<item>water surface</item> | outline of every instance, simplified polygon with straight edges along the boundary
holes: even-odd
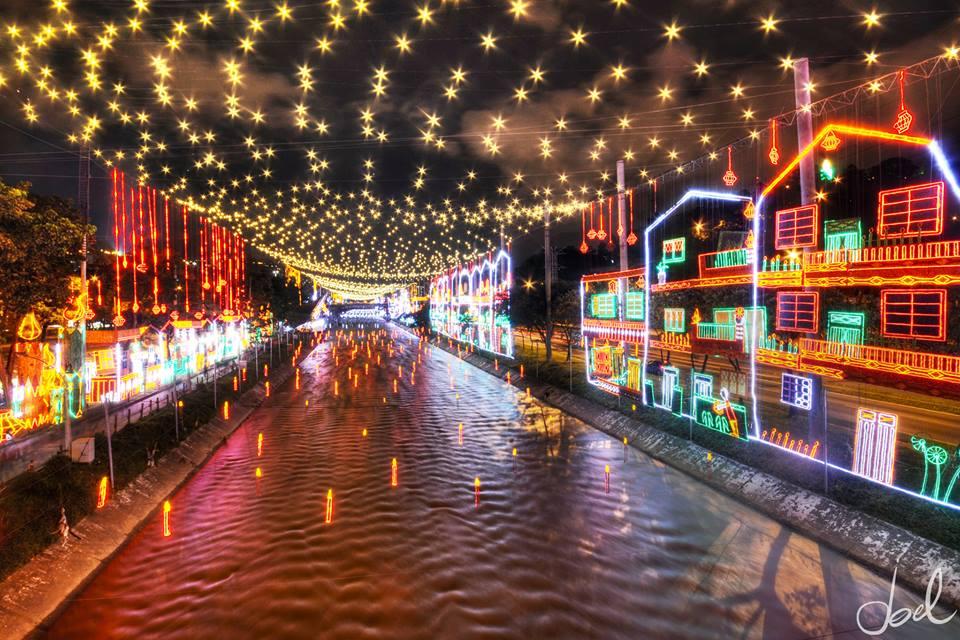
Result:
[[[46,631],[53,638],[642,638],[858,638],[855,610],[863,603],[888,598],[889,581],[686,476],[535,400],[444,352],[401,332],[356,350],[347,342],[323,344],[302,362],[301,390],[292,381],[275,391],[172,500],[171,537],[163,537],[160,516],[138,533]],[[958,637],[960,619],[948,626],[914,622],[883,637]],[[898,589],[895,606],[915,605],[920,598]],[[333,523],[324,523],[328,489],[334,492]],[[391,459],[397,458],[397,487],[391,487]],[[480,478],[479,506],[473,483]],[[609,492],[603,470],[610,465]]]

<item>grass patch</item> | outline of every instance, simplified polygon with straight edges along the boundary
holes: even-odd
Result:
[[[6,483],[0,495],[0,580],[4,579],[59,538],[57,531],[61,506],[65,509],[69,523],[73,526],[96,509],[97,488],[101,478],[109,475],[106,434],[96,434],[95,439],[95,461],[91,464],[72,463],[66,455],[57,455],[35,470],[25,472]],[[174,418],[173,407],[168,405],[126,426],[112,437],[115,485],[115,491],[119,491],[131,483],[148,467],[148,451],[156,448],[156,460],[178,445]],[[213,383],[207,383],[180,397],[183,403],[179,433],[181,440],[214,417],[217,411],[213,404]],[[225,400],[237,397],[232,387],[233,371],[218,379],[217,396],[218,407]]]
[[[765,445],[747,443],[696,425],[691,430],[688,420],[641,404],[627,398],[619,398],[606,393],[587,383],[582,371],[582,362],[575,362],[571,387],[569,364],[565,359],[566,354],[554,352],[555,361],[548,363],[541,360],[538,352],[517,344],[516,361],[524,365],[526,375],[543,381],[609,408],[631,416],[644,424],[697,444],[710,450],[865,513],[908,530],[947,547],[960,551],[960,518],[955,510],[893,490],[884,489],[869,481],[828,467],[823,465]],[[910,473],[922,473],[922,469],[911,469]],[[478,350],[481,356],[492,359]]]

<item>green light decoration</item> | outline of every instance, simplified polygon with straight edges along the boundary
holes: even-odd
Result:
[[[591,296],[591,315],[596,318],[609,319],[615,318],[617,314],[617,296],[613,293],[600,293]]]
[[[819,173],[821,180],[826,181],[833,181],[836,176],[836,171],[832,162],[828,159],[824,159],[821,163]]]
[[[730,250],[722,251],[706,255],[707,268],[724,268],[729,267],[744,266],[749,264],[750,256],[748,249],[744,248],[740,248]]]
[[[839,344],[862,345],[864,341],[865,312],[828,311],[826,341]]]
[[[667,274],[669,268],[667,264],[662,261],[657,263],[656,267],[658,283],[663,285],[666,281]]]
[[[863,245],[862,222],[859,218],[845,218],[847,219],[831,220],[825,221],[824,227],[825,251],[857,250],[861,249]]]
[[[924,475],[920,491],[920,495],[927,495],[935,500],[949,503],[951,495],[960,473],[960,448],[954,453],[958,460],[955,470],[943,494],[940,494],[940,490],[943,473],[942,469],[949,464],[950,456],[944,447],[937,445],[930,445],[924,438],[914,435],[911,438],[912,448],[923,455],[924,461]],[[929,480],[929,474],[931,465],[934,469],[935,479],[932,491],[928,494],[927,487]]]
[[[627,358],[627,387],[636,391],[640,391],[641,371],[643,364],[641,359],[632,357]]]
[[[664,331],[672,333],[685,333],[685,308],[664,308]]]
[[[685,261],[685,237],[681,237],[664,240],[662,244],[663,250],[663,264],[670,264],[681,263]]]
[[[742,405],[731,403],[715,398],[706,398],[699,396],[694,396],[693,400],[694,408],[694,422],[700,426],[743,440],[748,440],[748,424],[746,407]],[[737,429],[734,433],[731,422],[726,413],[717,409],[720,404],[728,405],[731,413],[737,418]]]
[[[636,321],[642,321],[645,319],[644,306],[644,296],[643,292],[629,292],[626,294],[625,309],[625,315],[627,320]]]
[[[960,446],[955,451],[955,457],[957,460],[954,472],[945,492],[943,499],[944,502],[949,503],[955,485],[960,475]]]

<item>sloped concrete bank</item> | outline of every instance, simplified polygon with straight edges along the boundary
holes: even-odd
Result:
[[[264,385],[258,384],[231,404],[230,419],[224,420],[219,416],[192,432],[176,449],[171,450],[152,468],[148,469],[129,485],[111,497],[104,508],[80,521],[73,529],[81,539],[71,537],[65,547],[56,542],[0,583],[0,638],[11,639],[26,637],[55,614],[75,593],[79,592],[126,543],[136,533],[150,522],[165,501],[190,479],[215,451],[260,405],[265,397]],[[294,368],[288,363],[276,368],[272,373],[271,385],[275,391],[292,376]]]
[[[463,353],[460,359],[503,380],[510,371],[512,385],[522,389],[529,388],[531,395],[618,439],[627,438],[630,445],[763,513],[807,537],[837,550],[883,576],[892,577],[896,568],[897,583],[908,586],[921,595],[925,593],[935,571],[942,569],[943,583],[939,603],[960,609],[960,553],[877,518],[868,515],[746,465],[714,453],[708,461],[708,449],[646,425],[636,419],[554,386],[528,377],[520,379],[518,369],[500,360],[497,368],[488,357],[474,353]],[[457,347],[449,348],[444,340],[430,342],[457,357]]]

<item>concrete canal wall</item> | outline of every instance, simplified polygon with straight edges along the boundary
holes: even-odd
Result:
[[[518,370],[500,359],[498,367],[487,356],[463,352],[462,360],[492,375],[505,379],[509,370],[513,386],[529,390],[533,396],[620,440],[626,438],[631,446],[727,494],[809,538],[833,548],[882,575],[890,577],[897,571],[897,583],[907,585],[920,594],[924,594],[933,574],[940,567],[944,582],[939,602],[960,609],[960,553],[901,528],[738,462],[714,453],[696,444],[649,426],[625,414],[543,382],[528,377],[520,379]],[[457,356],[456,344],[450,349],[444,339],[430,344]]]
[[[224,420],[218,416],[186,437],[179,447],[168,452],[155,467],[148,469],[132,483],[111,497],[104,508],[80,521],[74,528],[80,539],[71,537],[64,548],[58,541],[15,572],[0,585],[0,638],[11,640],[26,637],[57,612],[59,608],[84,587],[133,535],[150,522],[163,503],[190,479],[193,475],[264,400],[266,394],[262,384],[258,384],[231,404],[230,419]],[[288,363],[278,367],[272,372],[271,385],[277,391],[295,370]]]

